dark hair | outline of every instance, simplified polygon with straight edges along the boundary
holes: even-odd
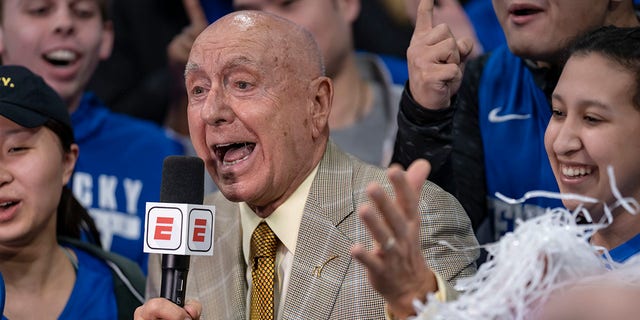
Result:
[[[49,129],[55,133],[58,137],[63,148],[64,152],[71,152],[71,146],[75,141],[73,130],[69,126],[65,125],[58,121],[52,119],[48,119],[43,125],[45,127]]]
[[[632,101],[636,108],[640,110],[640,27],[628,28],[623,28],[611,26],[605,26],[588,33],[575,40],[569,50],[569,56],[584,56],[588,54],[595,53],[600,54],[623,67],[629,72],[634,75],[636,80],[635,91]]]
[[[112,9],[112,1],[108,0],[96,0],[98,4],[101,14],[102,20],[103,22],[110,21],[112,18],[112,13],[111,15]]]
[[[100,236],[93,219],[88,212],[78,201],[74,196],[71,190],[65,186],[62,191],[61,199],[58,205],[57,214],[57,237],[63,236],[71,238],[83,240],[101,247]]]
[[[85,240],[96,245],[101,246],[99,233],[97,229],[94,221],[87,211],[78,201],[74,196],[69,188],[65,186],[62,191],[61,197],[57,209],[57,235],[72,238]],[[54,132],[59,138],[63,150],[66,154],[71,151],[71,147],[74,142],[74,137],[73,130],[69,127],[55,120],[49,119],[43,126]]]

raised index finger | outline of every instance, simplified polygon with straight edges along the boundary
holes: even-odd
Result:
[[[421,0],[418,8],[414,33],[421,31],[428,31],[432,29],[433,25],[433,18],[434,0]]]
[[[192,25],[199,26],[203,29],[209,24],[203,9],[200,3],[200,0],[183,0],[183,5],[186,12]]]

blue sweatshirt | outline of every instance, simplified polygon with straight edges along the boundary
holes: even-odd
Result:
[[[182,145],[167,134],[166,130],[150,122],[112,112],[103,105],[94,94],[88,93],[83,96],[80,106],[71,116],[76,142],[79,146],[80,153],[70,185],[79,202],[87,208],[94,219],[101,234],[101,241],[105,249],[115,252],[137,262],[145,273],[147,269],[147,255],[143,253],[144,221],[146,201],[159,201],[162,166],[164,158],[170,155],[179,155],[184,153]]]

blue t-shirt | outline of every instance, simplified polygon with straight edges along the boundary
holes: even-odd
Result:
[[[150,122],[112,112],[103,105],[94,94],[87,93],[83,97],[77,110],[72,113],[71,118],[75,136],[80,152],[70,184],[73,193],[80,203],[89,210],[101,234],[101,239],[104,249],[120,254],[138,263],[145,274],[147,269],[147,255],[143,253],[144,221],[146,201],[159,201],[163,160],[170,155],[179,155],[184,153],[182,145],[178,141],[167,134],[166,130]]]
[[[622,263],[633,256],[640,252],[640,233],[626,242],[622,244],[617,247],[610,250],[609,253],[611,257],[615,262]]]
[[[506,44],[506,39],[502,28],[497,18],[491,1],[487,0],[469,0],[465,5],[465,10],[474,28],[479,41],[482,45],[485,52],[493,51],[495,49]]]
[[[493,240],[497,240],[506,233],[513,230],[518,219],[526,220],[541,214],[548,208],[562,207],[562,202],[556,199],[532,198],[521,204],[511,204],[500,200],[495,193],[499,193],[509,198],[518,199],[524,196],[527,192],[537,190],[555,192],[559,190],[548,159],[544,144],[544,134],[551,115],[551,107],[543,91],[537,86],[531,73],[524,60],[514,55],[505,45],[495,50],[488,59],[484,68],[478,93],[479,105],[479,120],[484,150],[488,209],[493,225]]]
[[[78,259],[78,267],[76,271],[76,281],[66,305],[58,319],[63,320],[67,319],[72,320],[80,319],[105,320],[112,320],[118,318],[117,307],[114,290],[112,273],[106,263],[90,254],[76,248],[72,248]],[[8,320],[3,314],[2,320]]]
[[[386,66],[391,76],[391,79],[394,84],[404,85],[408,78],[408,64],[406,60],[397,57],[381,54],[377,54],[382,60]]]

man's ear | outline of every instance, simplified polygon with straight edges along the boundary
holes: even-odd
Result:
[[[361,0],[337,0],[338,7],[341,13],[348,23],[352,25],[358,17],[360,13],[361,7]],[[320,0],[323,1],[328,1],[326,0]],[[365,0],[370,1],[372,0]]]
[[[313,97],[311,113],[312,123],[312,130],[313,138],[318,138],[323,132],[328,131],[328,121],[332,103],[333,95],[333,85],[331,79],[325,76],[320,76],[312,81],[310,85],[310,91],[312,89]]]
[[[103,29],[101,42],[99,50],[99,56],[100,60],[105,60],[109,58],[113,48],[114,34],[113,25],[111,21],[107,21],[103,23]]]
[[[628,27],[635,26],[636,20],[636,13],[634,9],[634,0],[608,0],[608,11],[603,25],[612,25],[620,27]],[[631,25],[627,24],[631,20]]]

